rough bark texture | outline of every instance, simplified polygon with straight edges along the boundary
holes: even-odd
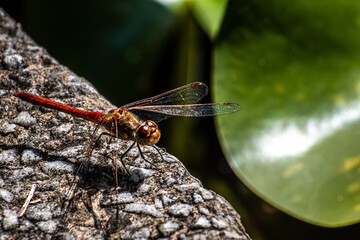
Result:
[[[119,159],[119,155],[129,146],[127,142],[116,140],[109,144],[108,139],[100,139],[89,162],[77,178],[76,187],[73,198],[68,202],[66,195],[70,188],[75,177],[74,173],[82,160],[89,139],[95,126],[91,123],[59,112],[32,105],[14,97],[13,92],[24,91],[63,102],[69,105],[90,110],[105,111],[114,107],[100,95],[88,82],[61,65],[22,31],[20,24],[16,23],[0,8],[0,94],[1,98],[0,119],[0,239],[76,239],[105,239],[145,239],[149,238],[194,239],[249,239],[241,223],[239,215],[225,199],[214,192],[204,189],[199,181],[188,173],[184,166],[174,157],[163,151],[164,161],[160,158],[158,153],[151,148],[143,147],[146,158],[154,160],[157,169],[142,160],[135,147],[125,159],[131,172],[131,177],[120,167],[119,172],[119,190],[115,191],[112,159]],[[23,217],[16,217],[27,196],[32,184],[37,184],[37,188],[31,203]]]

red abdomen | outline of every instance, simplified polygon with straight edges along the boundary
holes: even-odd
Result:
[[[22,92],[18,92],[13,95],[23,100],[36,105],[61,111],[77,117],[83,118],[87,120],[91,121],[95,123],[99,123],[101,119],[104,114],[100,112],[92,112],[83,110],[73,107],[67,105],[62,103],[56,102],[52,100],[41,97],[28,93]]]

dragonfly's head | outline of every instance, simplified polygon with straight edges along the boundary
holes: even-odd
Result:
[[[137,140],[139,144],[143,145],[147,145],[151,146],[155,144],[159,141],[160,137],[160,131],[156,123],[150,120],[146,120],[138,129],[136,135]]]

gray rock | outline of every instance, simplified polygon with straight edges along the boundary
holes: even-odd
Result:
[[[151,233],[149,228],[143,228],[139,229],[140,230],[134,232],[132,235],[132,239],[148,239],[150,235],[150,233]]]
[[[57,234],[56,235],[55,239],[68,240],[76,240],[75,236],[73,234],[66,232],[62,232]]]
[[[187,217],[193,209],[193,206],[186,204],[175,204],[170,207],[168,211],[169,213],[175,216],[180,216]]]
[[[62,112],[59,112],[57,113],[60,118],[65,119],[69,119],[72,117],[70,115]]]
[[[134,230],[135,228],[135,230],[140,228],[144,225],[142,223],[138,222],[134,223],[130,224],[132,225],[127,226],[127,229],[132,230]]]
[[[181,240],[187,240],[186,234],[185,233],[181,233],[178,235],[178,239]]]
[[[32,226],[33,228],[33,225],[29,220],[22,218],[20,221],[20,226],[17,228],[21,231],[28,231]]]
[[[11,192],[5,189],[0,189],[0,198],[4,200],[9,203],[13,200],[14,196]]]
[[[132,204],[127,204],[124,209],[124,211],[141,214],[145,214],[150,215],[156,217],[162,217],[163,215],[162,213],[152,206],[146,204],[138,203],[130,203]]]
[[[121,235],[121,239],[132,239],[132,231],[128,230],[127,230]]]
[[[148,184],[142,183],[144,184],[141,184],[137,191],[137,193],[144,194],[145,194],[151,191],[152,188],[153,187]]]
[[[17,212],[9,209],[5,209],[3,213],[4,216],[3,221],[3,229],[7,231],[8,230],[15,229],[19,223],[17,215]]]
[[[227,227],[229,225],[224,221],[213,217],[211,220],[212,225],[216,228],[219,229],[223,229]]]
[[[141,168],[130,166],[131,177],[134,182],[138,182],[143,179],[147,177],[152,176],[155,172],[155,171],[143,168]]]
[[[212,194],[209,190],[202,188],[199,189],[201,196],[202,194],[203,199],[205,200],[209,200],[213,199],[213,195]]]
[[[205,215],[209,215],[210,213],[208,209],[203,207],[201,207],[200,209],[199,207],[199,212]]]
[[[231,231],[226,231],[225,229],[224,234],[224,238],[227,239],[245,239],[241,237],[238,233]]]
[[[35,174],[35,172],[33,168],[29,167],[24,167],[26,168],[15,170],[13,173],[8,179],[9,181],[14,182],[18,182],[26,178]]]
[[[28,139],[30,138],[29,132],[21,132],[17,139],[18,139],[19,143],[25,143],[27,140]],[[32,139],[29,145],[34,147],[33,144],[34,143],[33,139]]]
[[[16,131],[16,126],[18,125],[14,124],[6,124],[0,127],[0,132],[4,134],[7,134],[12,133]]]
[[[168,163],[175,163],[179,161],[177,158],[170,154],[167,154],[167,157],[163,159]],[[164,151],[166,151],[165,149]]]
[[[1,152],[0,153],[0,164],[3,165],[9,164],[13,164],[15,163],[17,159],[16,160],[17,150],[15,149],[8,149],[10,150],[5,150]]]
[[[41,157],[36,150],[24,150],[21,157],[21,163],[26,164],[34,163],[39,161],[43,159]]]
[[[175,184],[176,183],[176,179],[175,179],[171,177],[170,177],[166,179],[166,185],[163,187],[169,187]]]
[[[69,172],[70,173],[74,172],[74,165],[70,163],[61,161],[54,161],[52,162],[47,162],[42,165],[42,170],[47,174],[51,174],[55,172],[61,173],[65,172]]]
[[[29,220],[30,219],[38,221],[42,221],[51,220],[54,216],[59,214],[60,209],[57,209],[57,208],[56,204],[48,204],[40,203],[42,204],[33,205],[29,206],[26,212],[26,216]]]
[[[24,185],[24,184],[20,182],[21,183],[16,183],[16,181],[13,185],[12,183],[11,192],[14,194],[19,194],[23,191]]]
[[[176,186],[176,189],[181,192],[187,191],[189,190],[196,189],[200,188],[200,185],[199,184],[195,182],[195,183],[188,184],[184,184],[182,185]]]
[[[172,204],[174,201],[174,200],[165,195],[161,195],[162,202],[166,205]]]
[[[228,219],[231,223],[235,223],[235,221],[232,217],[228,215],[227,217],[226,215],[226,219]]]
[[[82,154],[83,152],[84,154],[84,147],[82,146],[72,146],[74,147],[70,147],[58,152],[57,155],[64,157],[70,158],[72,157],[76,157]]]
[[[157,198],[155,200],[155,207],[158,209],[162,209],[163,208],[163,204],[161,200]]]
[[[60,126],[56,128],[54,132],[59,135],[64,135],[68,134],[71,129],[73,125],[73,124],[68,123],[66,124],[60,125]]]
[[[193,199],[195,203],[199,203],[204,201],[202,197],[199,193],[195,192],[193,194]]]
[[[41,183],[37,186],[37,190],[40,191],[50,191],[54,190],[58,188],[61,180],[55,179],[51,181],[47,181],[43,183]],[[45,176],[41,176],[45,179],[49,178],[50,177],[45,174],[42,174]],[[37,179],[40,174],[41,173],[37,173]]]
[[[194,223],[192,227],[195,228],[207,228],[211,227],[211,224],[209,220],[205,218],[207,217],[203,216],[200,216],[198,220]]]
[[[207,236],[204,234],[197,234],[193,236],[192,239],[195,240],[207,240]]]
[[[71,92],[78,92],[80,91],[89,94],[98,94],[97,90],[93,87],[87,84],[83,84],[83,81],[82,81],[78,78],[72,75],[73,76],[68,76],[67,81],[67,85],[70,89]]]
[[[28,44],[27,49],[30,51],[36,52],[42,50],[42,48],[38,46],[36,46],[29,45]],[[23,73],[25,71],[24,69]]]
[[[57,221],[49,220],[47,221],[43,221],[37,222],[37,226],[38,226],[40,230],[46,233],[50,233],[50,234],[55,232],[57,228],[58,224],[58,222]]]
[[[137,230],[136,229],[140,227],[138,225],[135,230],[134,232],[134,227],[128,227],[127,231],[123,232],[125,233],[121,235],[121,239],[144,239],[144,240],[149,238],[151,233],[151,230],[148,228],[141,228]]]
[[[23,61],[23,57],[21,55],[17,54],[13,54],[13,55],[6,56],[3,61],[6,68],[12,70],[10,69],[15,69],[21,66],[21,65]]]
[[[22,113],[21,111],[18,115],[13,121],[15,123],[25,127],[29,127],[37,123],[37,120],[31,116],[28,112],[24,111]]]
[[[180,226],[177,222],[173,221],[169,221],[165,223],[160,225],[159,227],[159,231],[163,234],[162,235],[166,237],[170,235],[178,229],[180,228]]]
[[[132,195],[130,193],[126,192],[124,193],[120,193],[113,195],[107,197],[102,200],[101,204],[104,206],[119,204],[127,203],[135,201]]]

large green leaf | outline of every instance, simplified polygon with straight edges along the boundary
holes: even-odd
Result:
[[[358,222],[360,218],[360,2],[354,0],[322,1],[305,1],[297,0],[289,2],[284,0],[262,1],[244,1],[230,1],[215,51],[214,93],[217,102],[232,100],[240,103],[243,108],[242,112],[219,118],[217,124],[222,145],[232,167],[239,177],[255,192],[264,199],[284,211],[300,219],[323,226],[340,226]]]

